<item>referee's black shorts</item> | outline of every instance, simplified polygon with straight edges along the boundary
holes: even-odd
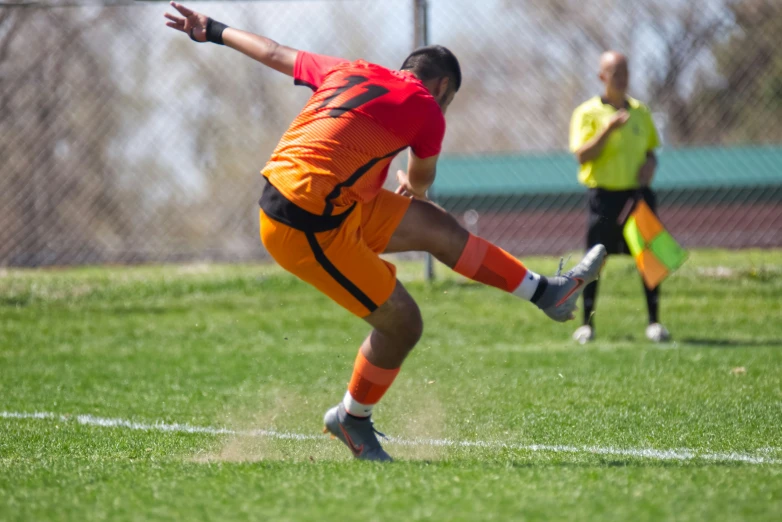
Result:
[[[597,244],[602,244],[606,247],[608,254],[630,254],[629,250],[623,236],[623,228],[624,222],[619,222],[620,218],[626,219],[634,198],[638,196],[639,190],[613,191],[597,188],[593,188],[588,190],[588,205],[589,213],[588,218],[587,249]],[[653,192],[648,187],[640,190],[641,194],[652,210],[656,212],[656,198]]]

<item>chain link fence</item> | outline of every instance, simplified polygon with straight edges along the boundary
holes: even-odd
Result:
[[[449,113],[448,155],[438,175],[437,193],[440,203],[463,219],[467,227],[513,252],[558,254],[583,247],[586,234],[586,191],[576,183],[577,163],[566,151],[570,118],[574,107],[602,91],[597,75],[599,55],[608,48],[624,51],[630,58],[630,94],[650,105],[664,144],[659,153],[660,166],[653,187],[657,190],[660,216],[677,239],[688,247],[769,247],[782,245],[782,62],[775,41],[782,28],[782,0],[646,0],[637,3],[614,0],[575,1],[571,0],[476,2],[467,0],[431,0],[432,40],[452,48],[463,63],[467,77],[463,91]]]
[[[618,48],[631,56],[631,94],[650,105],[664,140],[659,178],[660,214],[675,236],[688,246],[782,246],[782,61],[776,47],[782,28],[782,3],[778,0],[647,0],[643,2],[552,0],[384,0],[292,0],[243,2],[198,2],[192,7],[227,23],[302,49],[398,67],[415,44],[423,22],[421,4],[427,4],[429,41],[449,46],[461,60],[465,82],[449,112],[444,153],[435,196],[471,228],[518,254],[555,253],[582,248],[585,224],[584,195],[576,183],[576,164],[565,151],[570,113],[579,103],[598,93],[597,60],[603,49]],[[253,260],[266,258],[258,237],[257,202],[263,184],[259,172],[278,140],[309,96],[308,90],[225,47],[196,44],[164,26],[165,3],[119,3],[79,5],[0,2],[0,265],[33,266],[74,264]]]

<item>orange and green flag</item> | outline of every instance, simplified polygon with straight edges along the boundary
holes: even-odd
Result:
[[[640,200],[637,204],[625,223],[623,233],[629,249],[648,288],[655,288],[669,275],[681,266],[688,257],[687,253],[665,229],[655,214],[644,200]]]

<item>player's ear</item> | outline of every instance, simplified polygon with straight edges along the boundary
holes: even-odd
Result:
[[[448,89],[450,84],[450,78],[446,76],[439,79],[438,85],[438,89],[437,96],[438,98],[442,96],[447,93],[448,93]]]

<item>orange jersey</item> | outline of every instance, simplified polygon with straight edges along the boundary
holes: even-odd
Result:
[[[340,214],[357,203],[367,203],[379,193],[387,176],[389,164],[395,155],[410,146],[417,157],[425,158],[439,154],[445,130],[444,116],[439,106],[420,80],[410,73],[392,70],[360,60],[352,62],[299,51],[294,71],[295,83],[311,87],[315,92],[301,112],[283,136],[262,174],[289,201],[313,214],[327,216]]]

